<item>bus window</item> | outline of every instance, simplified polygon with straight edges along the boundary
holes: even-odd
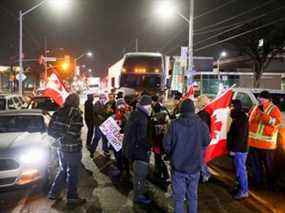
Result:
[[[130,56],[125,58],[124,67],[127,71],[128,72],[135,72],[136,69],[140,69],[145,71],[147,73],[159,73],[161,72],[162,64],[162,58],[160,57],[142,56]]]

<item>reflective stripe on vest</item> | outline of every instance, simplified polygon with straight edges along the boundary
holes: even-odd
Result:
[[[278,134],[277,130],[272,136],[267,136],[263,135],[264,130],[265,128],[265,126],[261,121],[258,126],[257,132],[249,132],[249,137],[253,139],[260,140],[266,142],[272,143],[276,143]],[[273,103],[272,105],[271,103],[266,109],[264,113],[268,115],[273,111],[274,107]],[[254,110],[255,111],[257,108],[254,109]],[[252,116],[254,114],[253,112]]]

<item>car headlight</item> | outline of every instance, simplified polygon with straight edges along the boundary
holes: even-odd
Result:
[[[21,163],[28,164],[40,164],[46,162],[47,158],[47,152],[45,150],[36,148],[35,149],[31,149],[24,151],[26,152],[21,153],[19,159]]]

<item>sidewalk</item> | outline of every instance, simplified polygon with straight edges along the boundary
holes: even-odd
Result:
[[[258,205],[266,212],[281,213],[285,212],[285,193],[282,189],[278,192],[272,192],[265,190],[260,189],[258,190],[251,187],[250,188],[250,197],[247,201],[250,203],[254,203]],[[210,164],[211,172],[219,179],[220,179],[225,182],[230,186],[232,186],[234,179],[234,173],[231,162],[230,158],[226,157],[224,157],[217,160]]]

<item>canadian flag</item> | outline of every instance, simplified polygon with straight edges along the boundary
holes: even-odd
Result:
[[[207,148],[205,154],[204,159],[206,163],[212,160],[217,157],[227,154],[227,131],[229,122],[230,106],[229,108],[232,98],[233,92],[232,88],[231,88],[227,90],[222,94],[215,99],[209,104],[205,107],[205,110],[210,114],[211,118],[211,130],[210,134],[211,136],[211,140],[210,144]]]
[[[44,90],[43,95],[49,97],[54,100],[57,104],[61,106],[64,102],[66,98],[68,95],[68,93],[65,88],[63,84],[60,80],[58,76],[54,73],[52,73],[48,79],[45,91]]]
[[[187,93],[182,97],[182,101],[186,99],[189,99],[194,100],[194,85],[193,84],[191,85],[190,86]]]

